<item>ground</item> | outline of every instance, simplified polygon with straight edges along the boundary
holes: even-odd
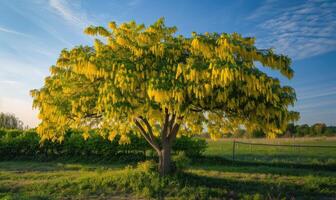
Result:
[[[257,147],[261,149],[239,146],[236,157],[236,162],[228,161],[232,156],[232,140],[220,140],[214,142],[209,140],[209,147],[205,153],[206,157],[195,161],[184,173],[183,186],[186,191],[190,191],[195,188],[203,191],[211,196],[218,196],[222,194],[229,198],[238,199],[242,198],[251,199],[275,199],[296,197],[294,199],[336,199],[336,170],[335,166],[336,154],[336,149],[328,149],[327,156],[324,148],[318,148],[308,151],[305,157],[305,150],[292,149],[287,151],[279,149],[273,150],[268,147]],[[145,198],[140,195],[134,195],[130,192],[123,192],[120,188],[111,186],[110,182],[116,181],[115,177],[124,176],[126,164],[111,163],[97,164],[87,163],[57,162],[9,161],[2,161],[0,165],[0,199],[116,199]],[[296,143],[315,145],[336,145],[336,138],[320,138],[314,139],[296,140]],[[275,140],[254,140],[253,142],[262,143],[266,142],[280,144],[293,142],[291,140],[279,139]],[[294,158],[298,152],[304,159]],[[170,194],[171,198],[180,199],[175,194]],[[288,161],[283,157],[284,151],[288,156]],[[295,161],[303,161],[296,164]],[[250,154],[251,159],[247,160]]]

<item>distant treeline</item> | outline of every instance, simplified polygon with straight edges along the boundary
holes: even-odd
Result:
[[[102,137],[94,131],[90,131],[90,137],[86,140],[82,137],[82,132],[78,131],[68,131],[65,136],[64,140],[61,142],[57,142],[46,141],[41,143],[40,138],[34,130],[0,130],[0,159],[4,160],[20,158],[37,160],[64,159],[76,159],[85,160],[89,159],[94,160],[112,160],[119,159],[129,160],[140,159],[145,157],[154,155],[151,148],[143,138],[131,133],[129,135],[131,142],[128,144],[119,144],[120,137],[116,136],[112,141]],[[178,152],[183,151],[188,157],[198,157],[205,150],[207,145],[204,139],[183,136],[176,139],[173,145],[174,152]]]
[[[22,121],[20,120],[13,114],[6,113],[0,112],[0,128],[9,129],[18,129],[22,130],[24,127],[24,125]]]
[[[285,131],[277,136],[278,137],[309,137],[330,136],[336,136],[336,126],[327,126],[326,124],[322,123],[317,123],[313,125],[310,126],[306,124],[300,125],[296,125],[292,123],[289,123]],[[241,128],[235,133],[228,133],[223,135],[223,138],[263,138],[268,137],[266,133],[260,130],[258,130],[251,132],[247,132],[245,129]],[[210,137],[206,134],[202,135],[206,138]]]
[[[279,137],[307,137],[328,136],[336,136],[336,126],[327,126],[326,124],[322,123],[317,123],[313,125],[309,126],[308,124],[298,125],[292,124],[294,123],[289,123],[287,127],[286,131],[279,135]],[[263,137],[267,136],[264,132],[260,131],[255,131],[251,133],[241,133],[246,136],[254,138]]]
[[[289,123],[291,124],[288,124],[287,129],[284,133],[284,136],[293,136],[297,137],[308,136],[336,136],[336,126],[327,126],[326,124],[322,123],[317,123],[311,126],[307,125],[308,124],[298,125],[294,125],[293,123]]]

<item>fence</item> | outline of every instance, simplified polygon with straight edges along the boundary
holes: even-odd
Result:
[[[290,144],[277,144],[255,143],[236,141],[234,139],[232,150],[232,160],[262,162],[285,163],[315,164],[336,164],[336,146],[324,145],[312,145]]]

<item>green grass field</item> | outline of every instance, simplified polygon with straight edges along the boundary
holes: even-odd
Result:
[[[289,138],[267,139],[239,139],[235,140],[248,143],[277,144],[291,145],[295,144],[300,145],[325,146],[334,146],[334,148],[292,147],[265,146],[261,146],[242,144],[236,144],[235,153],[235,160],[258,162],[286,163],[307,164],[336,164],[336,137],[322,137],[320,138]],[[211,156],[217,156],[229,159],[232,159],[233,155],[232,149],[233,149],[233,139],[222,139],[217,141],[208,141],[209,145],[205,154]]]
[[[336,199],[336,170],[334,163],[336,152],[327,152],[317,149],[306,154],[302,150],[299,154],[292,150],[287,152],[288,156],[285,160],[284,156],[279,164],[279,158],[274,159],[280,151],[272,150],[264,147],[259,150],[242,147],[238,147],[237,156],[238,162],[232,162],[226,159],[232,157],[232,140],[219,140],[217,141],[209,141],[209,147],[205,153],[206,157],[194,162],[188,169],[183,172],[183,176],[172,177],[168,187],[162,190],[168,199],[203,199],[211,197],[215,199],[256,199],[294,199]],[[125,184],[123,181],[125,177],[130,176],[129,170],[124,168],[127,164],[116,163],[94,164],[90,163],[54,162],[10,161],[0,162],[0,199],[148,199],[149,189],[135,191],[130,188],[120,187]],[[320,138],[318,139],[304,139],[296,140],[296,144],[327,145],[336,145],[336,138]],[[274,140],[253,140],[260,143],[268,142],[272,143],[287,144],[292,142],[291,140],[278,139]],[[141,179],[134,175],[136,184],[145,184],[147,179]],[[299,158],[293,158],[298,155],[305,157],[304,162],[295,163]],[[156,199],[156,194],[152,195],[152,199]],[[161,189],[151,188],[156,192]],[[156,183],[147,183],[152,186]]]

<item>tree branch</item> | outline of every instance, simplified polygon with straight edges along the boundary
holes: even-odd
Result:
[[[136,125],[140,130],[141,135],[145,138],[150,145],[158,152],[160,152],[160,150],[159,146],[155,141],[155,140],[148,135],[147,134],[145,130],[141,124],[140,123],[140,122],[135,119],[134,118],[134,122]]]
[[[167,132],[169,124],[169,116],[168,109],[165,109],[165,118],[162,131],[161,132],[161,136],[163,142],[165,140],[167,136]]]
[[[85,117],[82,118],[100,118],[103,116],[101,114],[93,113],[89,113],[83,116]]]
[[[172,128],[172,129],[167,137],[168,137],[169,142],[170,142],[175,139],[180,126],[180,125],[179,123],[175,123]],[[181,120],[185,117],[182,116],[179,116],[178,119]]]
[[[173,126],[172,130],[168,136],[168,138],[169,142],[173,141],[175,139],[180,126],[180,124],[175,123],[174,128]]]
[[[139,120],[140,118],[145,124],[147,128],[149,137],[150,137],[152,141],[155,141],[155,138],[153,134],[152,128],[147,119],[141,116],[139,116]]]
[[[171,120],[169,122],[169,134],[172,130],[173,126],[175,122],[176,115],[174,114],[173,113]]]

